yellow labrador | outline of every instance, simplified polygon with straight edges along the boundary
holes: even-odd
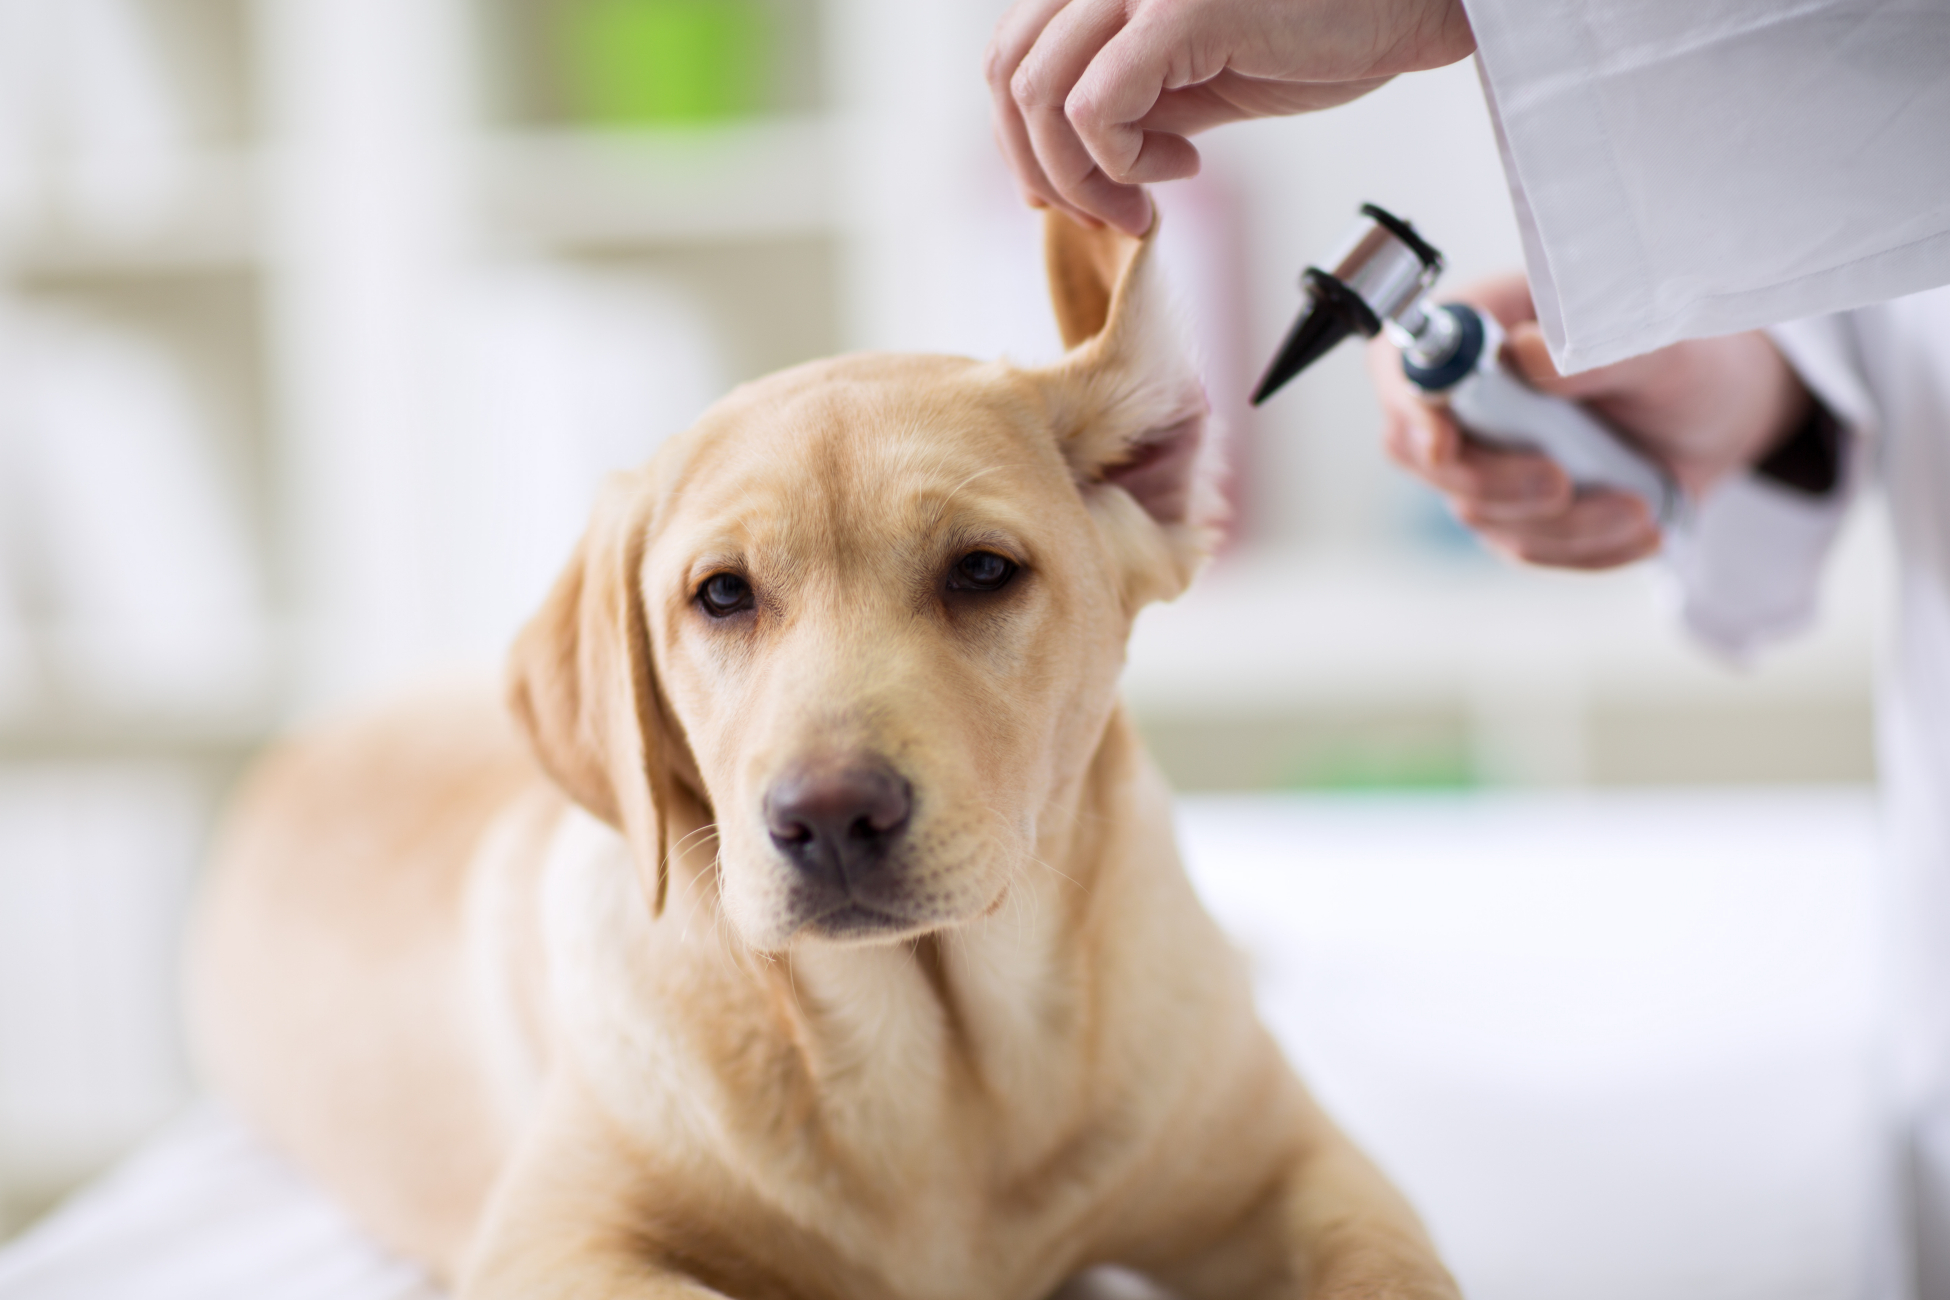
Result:
[[[200,1057],[217,1087],[385,1240],[429,1264],[469,1299],[722,1296],[745,1300],[1039,1300],[1088,1265],[1124,1264],[1186,1297],[1454,1297],[1454,1288],[1411,1210],[1311,1101],[1254,1015],[1241,964],[1193,895],[1174,849],[1169,797],[1117,702],[1118,673],[1134,613],[1181,591],[1209,549],[1218,506],[1201,388],[1174,340],[1145,244],[1055,220],[1048,227],[1053,294],[1068,354],[1046,370],[931,356],[864,355],[807,365],[738,389],[639,470],[612,476],[577,553],[511,656],[512,729],[488,701],[432,701],[305,740],[266,760],[232,818],[194,944],[192,1010]]]

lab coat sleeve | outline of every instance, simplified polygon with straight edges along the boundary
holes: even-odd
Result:
[[[1778,327],[1771,335],[1812,393],[1844,427],[1841,479],[1831,492],[1813,496],[1748,472],[1724,482],[1697,504],[1688,519],[1668,536],[1665,560],[1676,590],[1681,619],[1692,635],[1730,659],[1746,660],[1767,644],[1802,630],[1816,615],[1821,571],[1874,445],[1875,410],[1859,374],[1850,319],[1840,315]]]
[[[1544,6],[1529,0],[1464,0],[1478,44],[1478,63],[1513,196],[1542,329],[1561,371],[1588,369],[1673,342],[1831,313],[1950,282],[1950,7],[1941,0],[1629,0],[1575,0]]]

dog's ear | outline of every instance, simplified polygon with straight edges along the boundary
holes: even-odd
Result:
[[[648,470],[615,472],[606,479],[585,535],[539,611],[516,637],[508,665],[508,703],[543,768],[576,803],[621,832],[629,843],[654,913],[661,914],[667,889],[675,787],[671,750],[676,741],[657,684],[641,590],[641,569],[655,497]]]
[[[1205,392],[1178,332],[1155,263],[1156,218],[1144,239],[1134,239],[1110,227],[1090,230],[1053,211],[1045,216],[1045,246],[1053,304],[1067,356],[1043,373],[1063,454],[1093,511],[1126,561],[1125,594],[1130,607],[1179,594],[1215,546],[1226,511],[1219,484],[1220,468]]]

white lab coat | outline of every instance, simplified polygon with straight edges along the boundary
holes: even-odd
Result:
[[[1922,1300],[1950,1300],[1950,287],[1775,329],[1774,337],[1809,387],[1850,428],[1856,451],[1849,483],[1829,501],[1776,499],[1768,528],[1744,532],[1714,519],[1721,502],[1711,496],[1701,505],[1700,520],[1718,526],[1704,545],[1727,574],[1804,567],[1801,612],[1781,618],[1782,627],[1813,615],[1812,567],[1854,490],[1871,476],[1881,479],[1897,539],[1899,611],[1894,643],[1880,687],[1878,739],[1889,843],[1889,877],[1882,918],[1889,980],[1889,1081],[1897,1126],[1899,1197],[1907,1203],[1913,1278],[1902,1260],[1882,1260],[1871,1283],[1876,1299],[1903,1296],[1911,1283]]]
[[[1522,233],[1541,326],[1561,370],[1582,370],[1683,339],[1759,327],[1892,299],[1950,282],[1950,4],[1942,0],[1642,0],[1465,0]]]
[[[1688,626],[1703,639],[1737,656],[1796,630],[1813,616],[1817,573],[1851,497],[1869,477],[1879,477],[1891,505],[1900,559],[1899,631],[1879,698],[1879,743],[1892,860],[1885,946],[1891,960],[1891,1065],[1896,1163],[1880,1258],[1868,1262],[1861,1293],[1876,1300],[1950,1300],[1950,287],[1950,209],[1950,0],[1574,0],[1543,8],[1528,0],[1465,0],[1521,230],[1541,326],[1561,369],[1582,370],[1690,337],[1767,326],[1805,381],[1853,433],[1844,484],[1818,499],[1745,475],[1710,495],[1668,550]]]
[[[1888,1057],[1894,1165],[1879,1258],[1869,1262],[1862,1293],[1874,1300],[1950,1300],[1950,287],[1776,328],[1772,335],[1808,386],[1849,431],[1850,461],[1838,490],[1818,498],[1743,475],[1707,496],[1669,550],[1687,624],[1701,639],[1734,656],[1745,656],[1814,618],[1818,570],[1852,499],[1871,478],[1881,480],[1897,537],[1899,614],[1894,644],[1880,688],[1878,736],[1889,846],[1882,938],[1888,976]]]

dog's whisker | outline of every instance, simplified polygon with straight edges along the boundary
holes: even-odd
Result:
[[[723,908],[719,907],[713,910],[713,932],[719,943],[721,952],[732,962],[741,962],[747,957],[754,954],[755,950],[745,943],[730,922]],[[713,875],[722,875],[722,849],[713,861]],[[762,958],[766,958],[767,954],[757,953]]]
[[[706,879],[707,873],[700,873],[692,880],[692,895],[688,902],[688,906],[680,936],[680,942],[688,936],[690,923],[694,918],[699,908],[703,907],[714,892],[714,882]]]
[[[698,909],[703,905],[703,890],[699,889],[689,901],[689,907],[686,913],[680,932],[679,941],[680,945],[688,941],[691,923],[695,919]]]
[[[1086,886],[1075,878],[1064,872],[1035,853],[1031,852],[1027,854],[1029,861],[1044,868],[1068,883],[1080,892],[1088,892]]]
[[[795,1017],[802,1022],[806,1019],[796,980],[796,965],[789,950],[781,954],[787,978],[787,988],[792,1001]]]
[[[707,870],[712,878],[708,883],[700,876],[680,933],[680,944],[688,938],[691,923],[695,918],[698,910],[717,893],[717,882],[722,860],[721,847]],[[716,916],[722,921],[722,909],[717,909]]]
[[[718,824],[714,821],[702,824],[685,835],[673,844],[670,851],[673,856],[684,851],[691,841],[701,836],[716,836],[718,832]]]

